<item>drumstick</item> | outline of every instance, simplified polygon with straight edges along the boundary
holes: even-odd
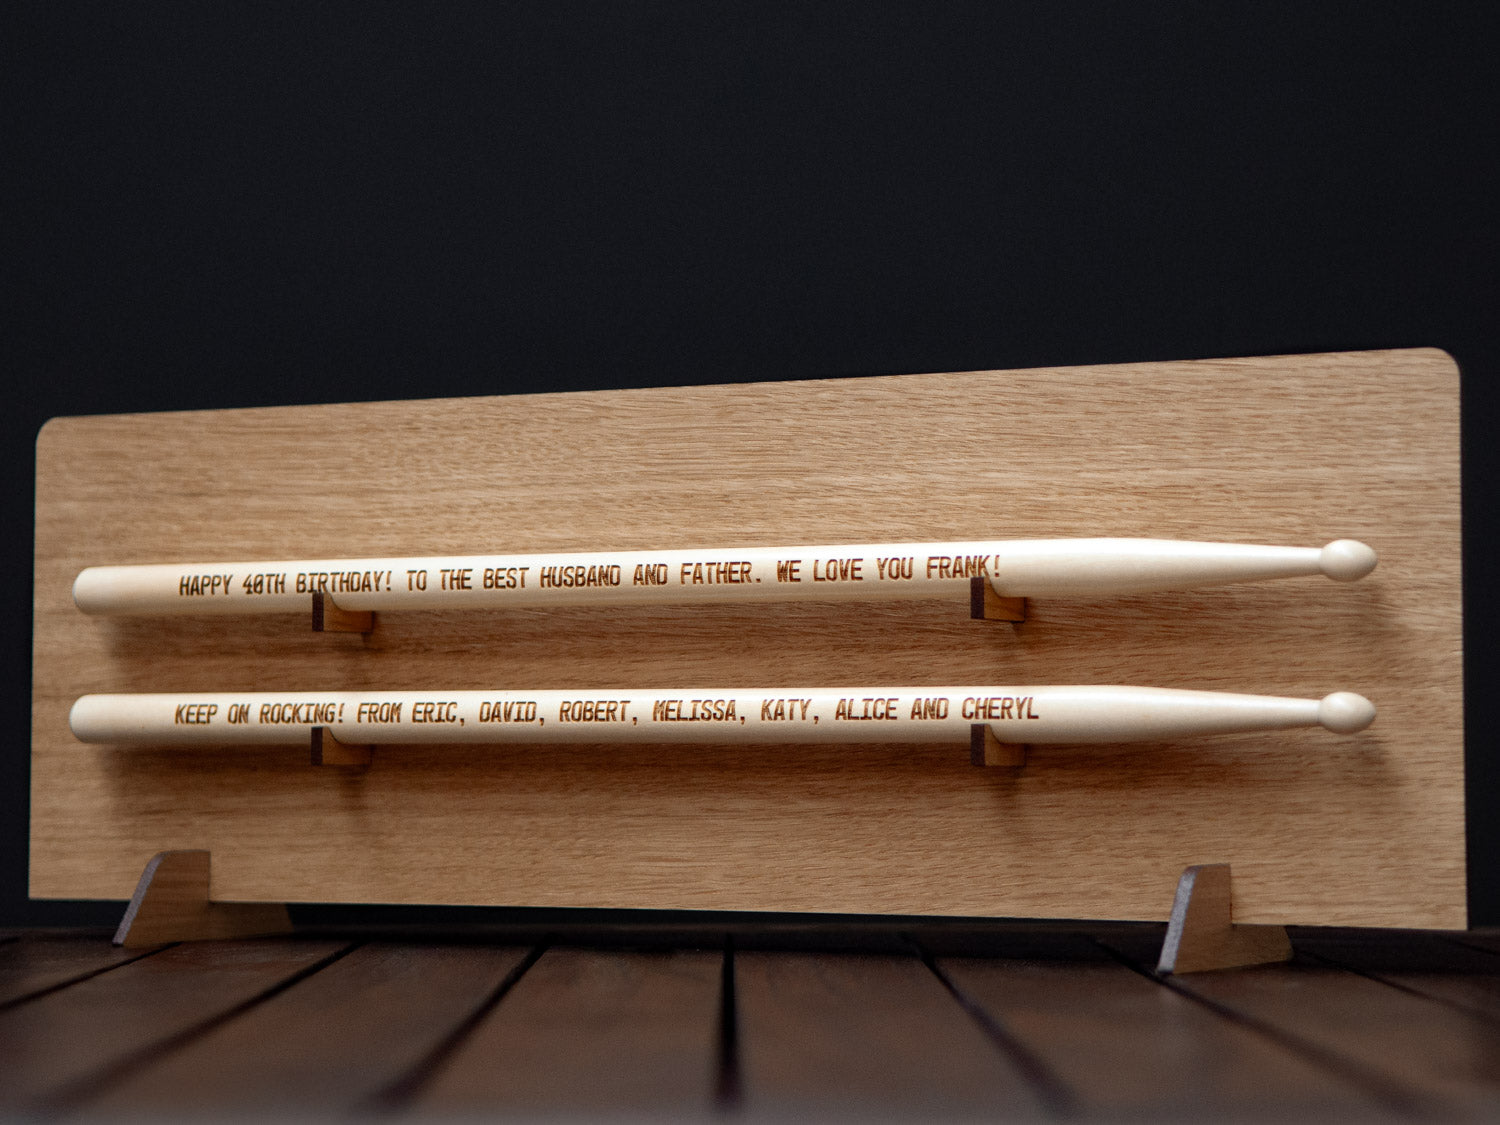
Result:
[[[353,744],[456,743],[696,742],[700,743],[933,742],[968,739],[973,724],[987,724],[1002,743],[1129,742],[1316,726],[1341,734],[1362,730],[1374,720],[1374,706],[1359,694],[1340,692],[1313,699],[1125,686],[1050,686],[882,687],[553,691],[438,691],[134,694],[86,695],[73,704],[69,721],[76,738],[88,743],[174,745],[292,745],[306,742],[311,728],[320,726],[337,741]]]
[[[312,593],[323,592],[341,609],[352,611],[435,608],[699,602],[764,599],[921,598],[967,591],[973,578],[987,579],[998,596],[1103,595],[1165,591],[1246,581],[1321,574],[1344,582],[1358,579],[1375,568],[1375,551],[1355,540],[1337,540],[1320,549],[1147,539],[1074,539],[805,546],[567,554],[490,555],[102,566],[82,570],[72,587],[76,606],[90,614],[260,613],[306,611]]]

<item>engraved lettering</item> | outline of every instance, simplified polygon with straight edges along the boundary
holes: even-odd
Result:
[[[736,699],[661,699],[653,702],[652,722],[739,722]]]
[[[909,718],[917,720],[939,720],[948,718],[950,706],[950,700],[946,697],[924,697],[913,700]]]
[[[909,580],[914,578],[914,557],[899,558],[876,558],[878,577],[883,580]]]
[[[458,723],[457,701],[419,701],[412,704],[410,722],[415,723]]]
[[[824,560],[815,559],[812,568],[814,581],[863,581],[862,568],[863,558],[837,558]]]
[[[192,597],[211,597],[222,592],[227,597],[230,593],[230,584],[233,577],[232,573],[225,574],[208,574],[183,576],[179,581],[179,596]]]
[[[560,703],[558,719],[562,722],[625,722],[629,701],[613,700],[567,700]]]
[[[439,572],[440,576],[440,590],[467,590],[472,589],[472,568],[441,568]]]
[[[750,574],[751,563],[745,559],[734,561],[712,561],[681,564],[679,584],[699,585],[742,584],[752,581]]]
[[[218,705],[205,703],[179,705],[175,708],[173,724],[194,725],[201,725],[210,724],[214,715],[219,711]]]
[[[284,594],[286,589],[286,579],[284,573],[259,573],[246,575],[242,580],[241,585],[243,592],[247,595]]]
[[[486,568],[482,570],[481,585],[483,589],[511,589],[524,588],[526,583],[526,574],[530,566],[516,567]]]
[[[995,721],[1013,719],[1036,719],[1040,717],[1035,713],[1033,697],[1027,696],[1020,697],[1007,695],[991,697],[970,697],[965,699],[961,708],[962,718],[989,721]]]
[[[297,703],[262,703],[257,716],[257,722],[266,725],[331,725],[338,720],[338,706],[332,702]]]
[[[480,703],[478,717],[480,722],[525,723],[538,722],[538,704],[534,701],[528,700],[512,701],[485,701]]]
[[[760,718],[763,722],[806,721],[809,707],[813,701],[809,698],[774,698],[761,701]]]
[[[359,703],[356,710],[355,721],[361,723],[396,724],[401,722],[403,702],[370,701]]]
[[[538,577],[538,586],[545,588],[571,588],[616,587],[621,584],[622,567],[615,565],[569,565],[540,567]]]

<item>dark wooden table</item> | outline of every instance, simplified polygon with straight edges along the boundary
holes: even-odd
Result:
[[[0,1117],[115,1116],[516,1116],[1053,1118],[1493,1116],[1500,1112],[1500,934],[1294,929],[1297,960],[1290,965],[1161,979],[1152,970],[1162,928],[1146,925],[918,924],[907,926],[564,928],[549,934],[495,928],[456,933],[310,930],[295,937],[118,950],[100,933],[0,933]]]

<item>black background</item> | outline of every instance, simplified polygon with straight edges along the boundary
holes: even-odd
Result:
[[[51,415],[745,381],[1433,345],[1449,349],[1463,368],[1471,920],[1500,923],[1500,766],[1483,703],[1494,685],[1496,597],[1488,585],[1500,348],[1497,26],[1488,4],[666,4],[373,4],[9,6],[3,20],[0,253],[5,525],[5,749],[0,759],[0,925],[113,922],[119,905],[26,901],[27,738],[33,440]]]

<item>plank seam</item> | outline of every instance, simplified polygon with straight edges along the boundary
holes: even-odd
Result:
[[[938,964],[933,954],[915,942],[911,941],[921,961],[1002,1053],[1008,1056],[1037,1094],[1046,1112],[1052,1115],[1069,1117],[1076,1116],[1080,1110],[1077,1095],[1061,1077],[984,1006],[957,986]]]
[[[1194,991],[1175,976],[1162,976],[1143,966],[1099,937],[1090,935],[1090,940],[1123,965],[1141,976],[1202,1006],[1230,1022],[1247,1029],[1305,1061],[1321,1067],[1339,1079],[1355,1086],[1386,1108],[1404,1116],[1430,1116],[1435,1112],[1451,1112],[1451,1108],[1434,1102],[1396,1080],[1333,1049]],[[1274,971],[1285,971],[1279,966]]]
[[[42,1101],[37,1110],[42,1116],[57,1116],[74,1111],[132,1073],[150,1064],[154,1059],[164,1057],[273,998],[343,958],[363,943],[355,942],[305,966],[257,994],[218,1013],[135,1050],[100,1071],[63,1087]]]
[[[733,935],[726,934],[724,940],[718,1032],[718,1070],[715,1094],[715,1108],[720,1114],[738,1110],[742,1100],[742,1092],[739,1057],[739,1040],[734,970],[734,954]]]
[[[163,952],[177,943],[169,943],[143,952],[120,961],[88,971],[0,1003],[0,1014],[18,1006],[44,997],[145,958]]]
[[[1330,967],[1348,972],[1381,985],[1395,989],[1425,1002],[1434,1003],[1469,1016],[1480,1018],[1488,1022],[1500,1024],[1500,1013],[1483,1007],[1467,1005],[1447,997],[1434,994],[1385,975],[1381,972],[1363,969],[1316,952],[1307,952],[1307,956]],[[1482,974],[1469,974],[1457,973],[1458,976]]]
[[[393,1115],[402,1111],[430,1084],[462,1044],[553,944],[550,936],[534,947],[514,966],[509,970],[495,988],[421,1059],[403,1074],[356,1107],[356,1113],[378,1116]]]

